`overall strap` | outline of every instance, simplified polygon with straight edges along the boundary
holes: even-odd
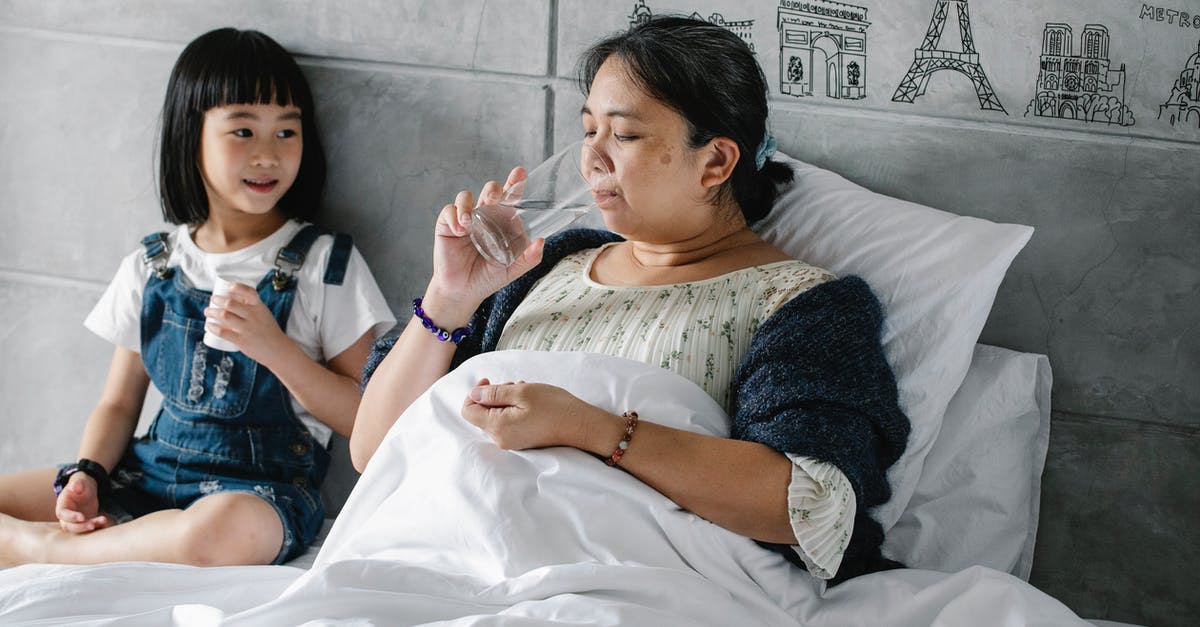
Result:
[[[286,246],[282,248],[276,256],[275,267],[271,279],[273,288],[277,291],[289,289],[293,285],[295,273],[303,266],[309,250],[318,237],[328,232],[316,226],[310,224],[301,229]],[[326,284],[342,285],[352,246],[352,240],[349,235],[337,233],[334,236],[334,242],[323,279]]]
[[[168,232],[157,232],[145,236],[141,241],[143,248],[143,260],[157,278],[162,279],[170,278],[173,270],[166,265],[170,255],[170,248],[168,244]]]
[[[327,264],[323,280],[325,284],[336,285],[342,285],[352,249],[352,239],[350,235],[343,233],[334,233],[334,241]]]

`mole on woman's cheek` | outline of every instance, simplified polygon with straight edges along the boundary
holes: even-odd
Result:
[[[672,157],[670,151],[664,151],[660,157],[660,163],[664,165],[668,165],[672,162]]]

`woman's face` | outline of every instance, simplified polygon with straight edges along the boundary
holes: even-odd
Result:
[[[595,75],[581,116],[585,139],[607,163],[612,172],[610,188],[595,193],[608,229],[631,240],[659,244],[682,242],[705,232],[715,219],[716,211],[709,201],[710,191],[702,186],[703,160],[699,152],[687,146],[687,121],[676,111],[645,93],[628,75],[622,62],[611,56]],[[584,150],[584,170],[589,169],[590,151]]]

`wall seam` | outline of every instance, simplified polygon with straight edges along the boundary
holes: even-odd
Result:
[[[1054,409],[1051,414],[1052,422],[1067,425],[1096,426],[1100,425],[1113,427],[1132,428],[1142,431],[1188,439],[1194,439],[1200,437],[1200,427],[1182,425],[1128,417],[1102,416]]]
[[[0,281],[6,281],[42,287],[66,287],[98,291],[104,290],[108,286],[108,281],[100,281],[33,272],[14,268],[0,268]]]
[[[546,107],[544,117],[545,124],[543,154],[547,157],[553,154],[556,143],[555,131],[556,113],[556,96],[555,79],[558,73],[559,0],[551,0],[549,4],[549,13],[547,63],[545,90],[546,95],[545,102]]]

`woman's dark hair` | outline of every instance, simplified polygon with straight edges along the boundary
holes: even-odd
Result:
[[[755,155],[765,136],[768,111],[766,79],[751,50],[741,39],[726,29],[701,20],[672,16],[657,16],[624,32],[607,38],[591,46],[580,58],[577,73],[581,88],[586,96],[600,67],[611,57],[619,59],[632,79],[649,95],[680,113],[688,123],[690,148],[700,148],[717,136],[729,137],[739,145],[741,156],[731,176],[717,193],[736,202],[748,223],[752,224],[768,213],[777,194],[777,185],[790,181],[794,175],[788,166],[768,159],[761,171],[756,167]]]
[[[176,62],[169,79],[161,118],[159,165],[159,191],[164,219],[175,224],[200,224],[208,219],[209,204],[200,169],[201,133],[206,112],[215,107],[237,104],[259,104],[296,105],[301,111],[303,151],[296,181],[279,201],[279,208],[285,216],[311,220],[319,207],[325,183],[326,163],[319,135],[310,87],[292,56],[274,40],[259,31],[222,28],[205,33],[187,45]]]

